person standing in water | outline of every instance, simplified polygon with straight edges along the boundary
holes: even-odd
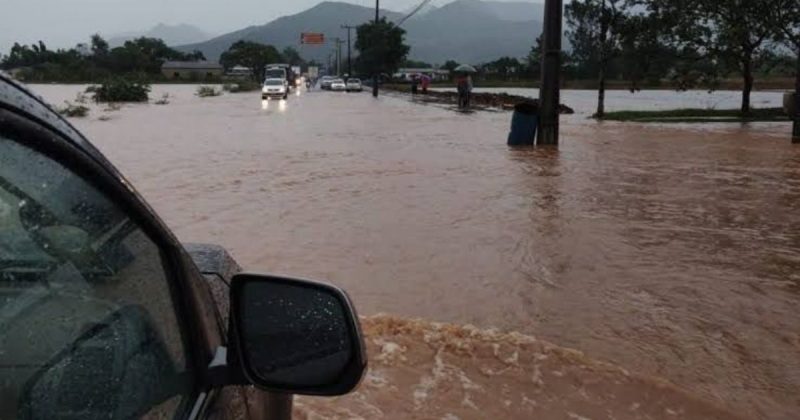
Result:
[[[470,75],[465,73],[457,76],[456,80],[458,95],[458,105],[460,109],[465,109],[469,108],[471,100],[472,80]]]

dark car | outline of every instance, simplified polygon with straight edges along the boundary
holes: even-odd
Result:
[[[39,419],[223,418],[286,419],[291,416],[291,394],[342,395],[354,389],[367,367],[358,319],[346,293],[332,286],[303,280],[240,273],[238,265],[221,246],[180,243],[119,172],[81,134],[28,90],[0,74],[0,418]],[[259,391],[245,391],[253,383]]]

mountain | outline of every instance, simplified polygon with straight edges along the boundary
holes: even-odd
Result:
[[[179,50],[188,52],[194,49],[200,49],[208,59],[216,59],[234,43],[239,40],[255,41],[273,45],[280,49],[291,46],[297,49],[304,58],[325,61],[333,45],[333,38],[338,37],[346,39],[347,35],[346,30],[341,29],[341,25],[357,25],[374,18],[374,9],[340,2],[323,2],[312,8],[298,14],[282,17],[264,25],[252,26],[213,38],[205,42],[191,44],[177,47]],[[301,32],[320,32],[325,34],[328,45],[323,46],[299,45]],[[381,10],[380,15],[385,16],[391,21],[395,21],[403,16],[399,13]],[[355,44],[355,30],[352,35]]]
[[[492,60],[504,56],[525,57],[542,31],[542,23],[534,18],[541,15],[543,6],[536,3],[483,1],[479,0],[457,0],[437,8],[432,8],[402,24],[406,32],[406,41],[411,47],[409,58],[434,63],[442,63],[448,59],[475,64]],[[356,25],[374,19],[374,9],[340,2],[324,2],[312,8],[297,14],[280,18],[263,25],[253,26],[213,38],[206,41],[175,47],[182,51],[201,50],[208,59],[215,59],[235,42],[241,39],[271,44],[281,49],[290,46],[297,48],[303,57],[325,62],[333,47],[333,38],[338,37],[346,40],[347,32],[339,27],[343,24]],[[299,41],[301,32],[323,32],[329,44],[324,46],[300,46]],[[406,14],[382,10],[381,15],[394,22],[399,21]]]
[[[421,8],[412,18],[413,19],[426,14],[438,8],[434,5],[429,3]],[[401,14],[406,15],[414,11],[418,6],[414,5],[402,11]]]
[[[537,3],[517,1],[511,2],[487,1],[485,3],[491,12],[495,14],[499,19],[518,22],[533,21],[543,22],[544,16],[544,3]]]
[[[163,40],[167,45],[172,46],[186,44],[192,42],[198,42],[210,39],[214,36],[197,27],[187,24],[168,25],[160,23],[145,32],[130,32],[118,34],[111,37],[107,40],[111,48],[123,45],[125,41],[144,36],[144,37],[159,38]]]
[[[441,63],[448,59],[475,64],[496,59],[503,56],[521,57],[527,55],[536,38],[542,31],[542,22],[533,20],[524,21],[504,19],[497,16],[501,3],[486,2],[479,0],[458,0],[443,6],[405,24],[407,39],[412,48],[410,56],[418,60]],[[535,9],[538,5],[527,2],[528,8]]]

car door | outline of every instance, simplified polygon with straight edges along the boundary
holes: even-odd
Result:
[[[200,378],[208,357],[200,342],[189,290],[175,248],[143,210],[134,208],[108,185],[121,182],[98,168],[98,164],[37,119],[0,109],[0,419],[73,419],[185,418],[196,414],[205,391]]]

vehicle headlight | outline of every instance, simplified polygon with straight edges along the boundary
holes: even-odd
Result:
[[[268,88],[265,86],[263,87],[262,88],[262,93],[266,93],[268,92]]]

